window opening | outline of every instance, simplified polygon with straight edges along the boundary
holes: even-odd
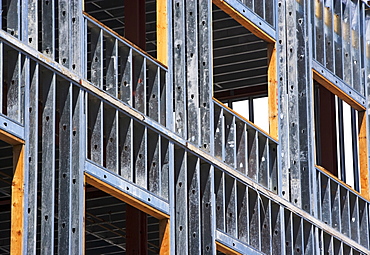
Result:
[[[124,254],[159,254],[159,220],[145,213],[134,207],[129,205],[114,197],[88,184],[85,189],[86,199],[85,220],[86,254],[113,254],[117,253]]]
[[[359,153],[361,148],[359,148],[359,123],[360,119],[359,112],[319,83],[314,80],[314,99],[315,121],[315,136],[316,158],[316,164],[322,167],[333,175],[360,193],[360,157]]]
[[[116,1],[107,1],[85,0],[84,3],[84,11],[91,16],[120,35],[124,37],[155,58],[157,57],[157,14],[156,10],[157,6],[156,0],[148,0],[126,1],[122,0]]]
[[[246,119],[252,122],[260,128],[271,134],[274,130],[271,130],[269,119],[271,114],[277,114],[271,112],[269,96],[271,93],[275,96],[277,92],[271,92],[277,88],[274,86],[269,87],[269,69],[270,61],[273,61],[274,44],[268,42],[258,37],[222,10],[213,4],[213,62],[214,98],[221,102]],[[276,76],[271,79],[276,81]],[[271,76],[276,75],[271,73]],[[270,64],[275,65],[273,62]]]

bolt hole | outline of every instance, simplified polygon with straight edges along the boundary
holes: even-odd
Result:
[[[66,179],[66,174],[65,173],[62,175],[64,179],[65,177]]]
[[[5,128],[7,125],[7,123],[5,121],[4,124]]]
[[[34,39],[30,38],[29,39],[29,43],[32,43],[32,40]]]
[[[104,178],[107,178],[106,174],[105,176],[104,174]]]
[[[62,15],[65,16],[66,15],[66,11],[62,11]]]
[[[62,228],[65,228],[65,225],[67,224],[63,223],[62,224]]]
[[[44,217],[46,222],[48,219],[48,215],[44,215],[46,216]]]
[[[151,199],[150,198],[147,199],[150,203]]]
[[[182,187],[182,182],[179,182],[179,187]]]
[[[46,121],[49,121],[49,118],[51,117],[47,116],[46,117]]]
[[[72,228],[72,233],[75,233],[75,228]]]
[[[179,230],[182,231],[183,227],[181,226],[180,225]]]
[[[75,178],[72,180],[73,184],[76,184],[76,179]]]

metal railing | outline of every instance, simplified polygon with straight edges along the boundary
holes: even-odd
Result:
[[[215,157],[232,167],[273,192],[277,194],[278,188],[277,148],[278,142],[262,131],[257,128],[251,123],[238,116],[229,109],[214,100],[214,125],[213,136],[215,140]]]
[[[167,68],[152,57],[139,48],[91,17],[84,15],[86,38],[85,36],[86,52],[86,79],[96,86],[125,103],[163,125],[166,125],[166,82]]]
[[[333,228],[357,242],[366,248],[370,247],[369,233],[370,229],[369,216],[370,203],[348,187],[347,186],[316,167],[317,183],[317,199],[318,215],[319,219]]]

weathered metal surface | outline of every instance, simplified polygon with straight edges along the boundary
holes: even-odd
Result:
[[[312,69],[334,84],[362,109],[368,106],[365,83],[368,72],[368,58],[364,53],[367,48],[368,27],[364,2],[358,1],[242,1],[224,1],[269,37],[276,40],[279,118],[279,141],[212,99],[212,82],[211,1],[167,1],[174,16],[169,33],[173,47],[169,47],[169,68],[164,66],[129,42],[81,12],[81,2],[76,0],[71,2],[29,1],[26,10],[16,1],[8,1],[7,12],[2,13],[3,30],[0,34],[1,41],[0,98],[1,105],[0,128],[26,141],[27,153],[25,172],[28,177],[25,214],[27,230],[24,247],[28,254],[82,254],[84,245],[84,170],[106,184],[152,208],[170,216],[171,252],[178,254],[215,254],[217,249],[216,242],[242,254],[315,254],[321,252],[332,254],[369,254],[369,202],[339,180],[314,167],[313,135]],[[353,120],[353,132],[357,128]],[[28,17],[27,22],[20,18]]]

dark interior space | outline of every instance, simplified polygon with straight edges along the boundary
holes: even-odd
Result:
[[[85,250],[86,254],[139,254],[148,254],[150,255],[159,254],[159,220],[151,216],[146,214],[114,197],[88,184],[85,189],[86,206],[85,213]]]
[[[117,33],[135,44],[155,58],[156,56],[157,43],[156,32],[156,0],[125,1],[123,0],[115,1],[93,0],[85,0],[85,12]]]
[[[10,144],[0,141],[0,254],[10,254],[10,239],[11,217],[11,185],[13,177],[13,148]]]

